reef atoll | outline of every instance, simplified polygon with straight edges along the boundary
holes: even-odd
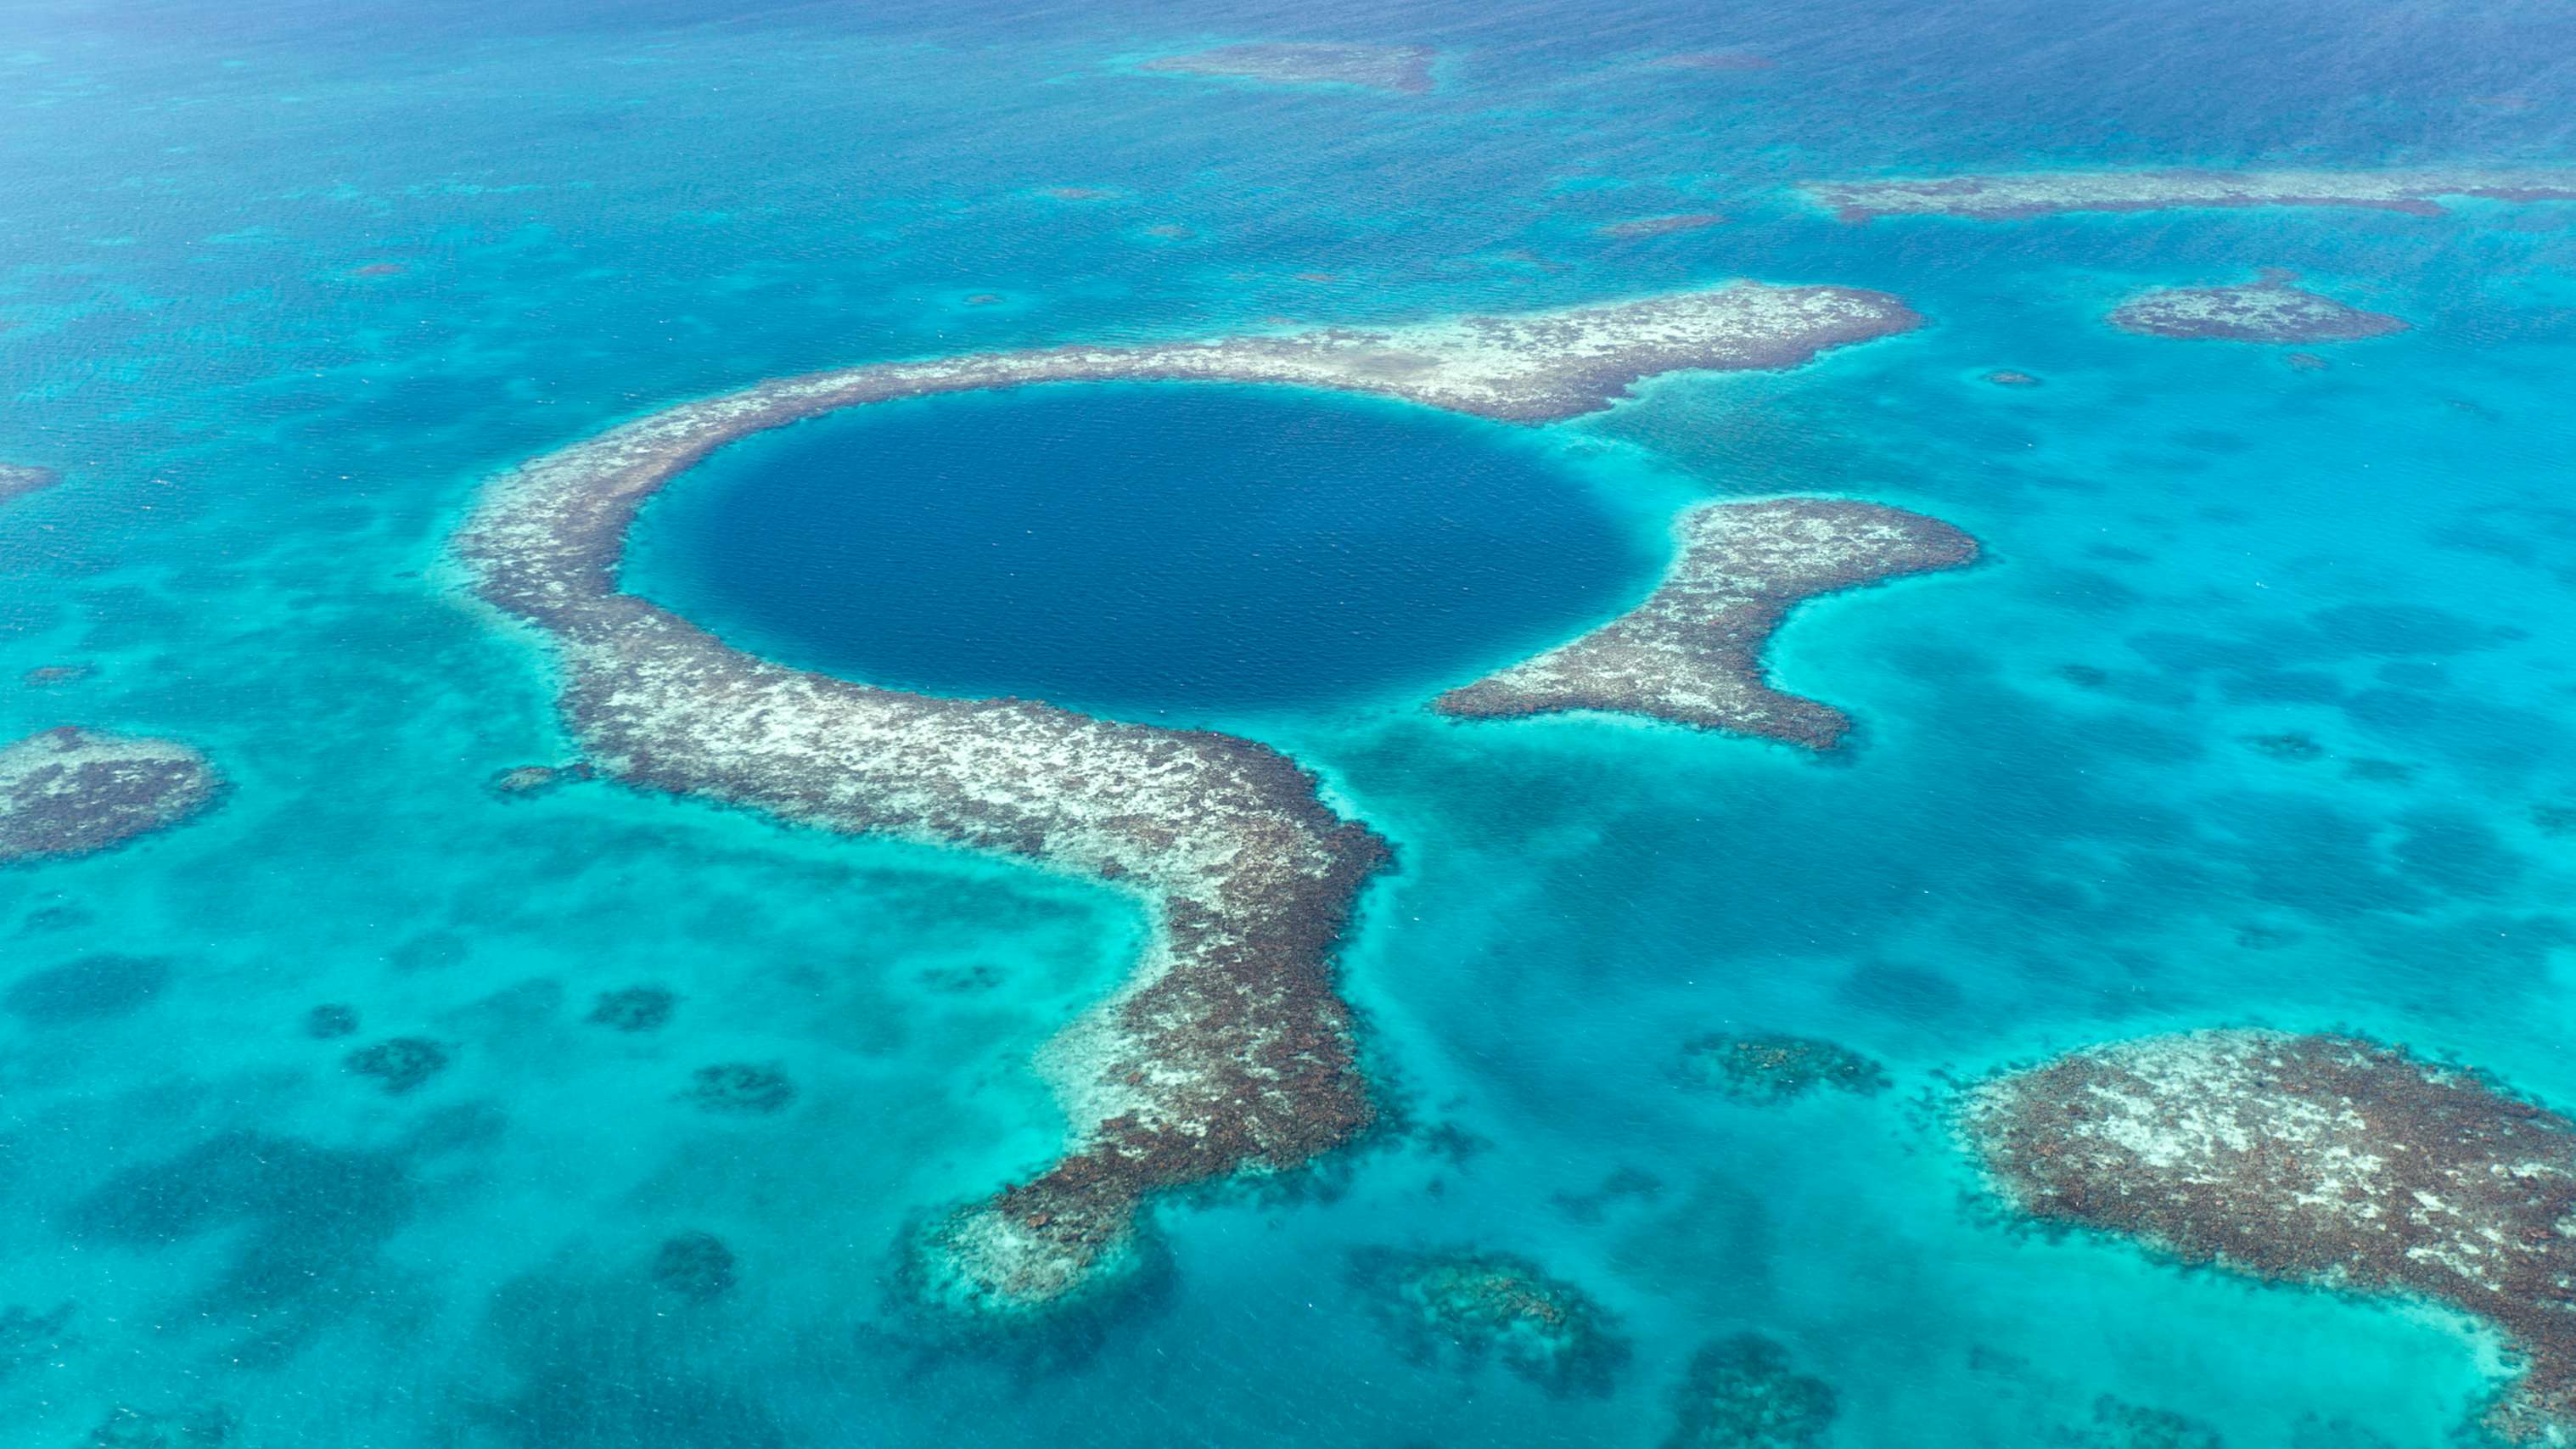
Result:
[[[2292,285],[2288,273],[2268,272],[2257,282],[2232,286],[2158,290],[2133,299],[2109,314],[2111,324],[2125,331],[2158,337],[2273,343],[2304,343],[2351,341],[2406,331],[2410,325],[2395,317],[2360,309]]]
[[[1245,79],[1282,84],[1344,84],[1407,94],[1425,94],[1433,88],[1431,65],[1436,53],[1428,47],[1334,43],[1257,43],[1231,45],[1148,61],[1141,67],[1147,71]]]
[[[66,726],[40,732],[0,747],[0,864],[86,855],[180,823],[212,803],[220,788],[219,777],[204,755],[190,746],[169,740],[111,734]]]
[[[2216,1030],[2154,1037],[2075,1052],[1971,1087],[1962,1102],[1961,1132],[2004,1203],[2038,1221],[2123,1234],[2193,1265],[2214,1265],[2269,1280],[2439,1301],[2494,1324],[2519,1352],[2521,1373],[2485,1413],[2486,1427],[2509,1441],[2559,1441],[2576,1428],[2576,1241],[2563,1228],[2576,1214],[2576,1123],[2508,1094],[2475,1072],[2421,1061],[2401,1049],[2347,1036]]]
[[[1853,223],[1886,216],[1935,215],[1984,220],[2014,219],[2064,212],[2287,206],[2369,208],[2438,215],[2444,198],[2485,198],[2511,201],[2576,200],[2576,167],[2485,168],[2463,167],[2372,170],[2325,169],[2066,171],[1807,184],[1800,189],[1810,201]]]
[[[1348,1276],[1404,1357],[1419,1364],[1450,1358],[1465,1366],[1496,1358],[1508,1371],[1552,1393],[1605,1394],[1632,1349],[1589,1294],[1510,1254],[1363,1249],[1352,1254]]]
[[[1378,836],[1326,808],[1309,773],[1268,747],[1224,735],[1104,721],[1027,700],[933,698],[787,669],[739,651],[685,620],[617,588],[627,528],[646,499],[723,444],[818,413],[890,399],[1046,382],[1112,380],[1265,382],[1374,393],[1495,419],[1547,422],[1602,408],[1639,378],[1671,370],[1792,366],[1829,347],[1910,329],[1920,320],[1896,299],[1870,291],[1742,284],[1597,308],[1126,347],[1076,347],[864,366],[788,379],[665,410],[526,464],[491,485],[457,543],[483,600],[537,629],[560,659],[561,707],[586,759],[627,784],[756,808],[791,823],[992,851],[1131,888],[1151,911],[1152,943],[1128,982],[1050,1046],[1044,1061],[1073,1126],[1067,1158],[925,1233],[928,1288],[941,1299],[1007,1311],[1057,1302],[1130,1254],[1137,1208],[1151,1192],[1250,1171],[1292,1168],[1354,1138],[1374,1113],[1329,966],[1360,886],[1387,858]]]
[[[1796,1370],[1785,1347],[1764,1335],[1747,1333],[1709,1344],[1695,1354],[1675,1399],[1675,1426],[1663,1449],[1815,1449],[1826,1442],[1837,1411],[1837,1394],[1825,1380]]]
[[[1694,1039],[1683,1047],[1680,1073],[1685,1085],[1714,1090],[1735,1101],[1752,1105],[1779,1105],[1820,1090],[1835,1090],[1863,1096],[1875,1095],[1890,1086],[1890,1080],[1878,1062],[1828,1040],[1791,1035],[1757,1034],[1714,1034]]]
[[[1780,740],[1818,750],[1834,748],[1850,728],[1850,719],[1829,705],[1772,689],[1763,676],[1760,652],[1791,606],[1808,597],[1910,574],[1960,567],[1977,557],[1977,542],[1947,523],[1900,510],[1851,500],[1794,498],[1704,505],[1682,515],[1682,550],[1658,589],[1635,609],[1587,635],[1436,698],[1433,708],[1457,717],[1504,718],[1573,710],[1623,713]]]

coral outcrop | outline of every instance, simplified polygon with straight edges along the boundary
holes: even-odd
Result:
[[[172,740],[118,735],[64,725],[0,746],[0,864],[90,854],[183,822],[214,802],[221,786],[217,773],[201,751]]]
[[[2273,1281],[2436,1300],[2494,1324],[2520,1354],[2520,1374],[2486,1411],[2486,1427],[2510,1441],[2561,1442],[2576,1429],[2576,1158],[2576,1123],[2510,1094],[2474,1071],[2426,1062],[2398,1048],[2348,1036],[2217,1030],[2145,1038],[2075,1052],[1971,1087],[1962,1102],[1961,1131],[2003,1202],[2040,1222],[2096,1229],[2138,1240],[2189,1264],[2206,1264]]]
[[[1792,498],[1702,505],[1681,519],[1682,550],[1658,589],[1635,609],[1587,635],[1436,698],[1434,708],[1453,717],[1506,718],[1573,710],[1622,713],[1774,739],[1819,750],[1834,748],[1850,729],[1850,719],[1828,705],[1773,689],[1762,674],[1762,650],[1794,604],[1813,596],[1909,574],[1960,567],[1978,556],[1976,541],[1946,523],[1897,509],[1852,500]]]

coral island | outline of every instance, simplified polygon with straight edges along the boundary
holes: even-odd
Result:
[[[1690,1085],[1712,1089],[1738,1102],[1754,1105],[1778,1105],[1826,1088],[1868,1097],[1886,1089],[1891,1083],[1879,1062],[1823,1039],[1777,1034],[1713,1034],[1690,1041],[1682,1051],[1682,1078]]]
[[[1512,1373],[1552,1393],[1606,1394],[1631,1348],[1603,1310],[1583,1290],[1546,1274],[1530,1261],[1508,1254],[1469,1252],[1413,1252],[1379,1248],[1353,1252],[1348,1276],[1408,1360],[1428,1363],[1447,1353],[1469,1364],[1494,1356]]]
[[[2268,272],[2257,282],[2234,286],[2159,290],[2135,298],[2110,313],[2110,323],[2123,330],[2158,337],[2276,343],[2302,343],[2351,341],[2409,330],[2407,323],[2395,317],[2363,310],[2292,285],[2288,273]]]
[[[204,755],[188,745],[164,739],[116,735],[64,725],[0,746],[0,863],[86,855],[183,822],[212,803],[219,791],[220,779]]]
[[[1431,64],[1437,54],[1427,47],[1332,43],[1259,43],[1230,45],[1146,62],[1142,69],[1156,72],[1233,78],[1285,84],[1342,84],[1407,94],[1424,94],[1433,88]]]
[[[1161,1189],[1302,1164],[1354,1138],[1374,1117],[1330,964],[1361,885],[1387,858],[1378,836],[1328,809],[1307,771],[1266,746],[1225,735],[1100,720],[1027,700],[934,698],[788,669],[746,654],[616,585],[627,529],[646,500],[724,443],[821,413],[883,400],[1047,382],[1119,380],[1262,382],[1366,392],[1508,421],[1547,422],[1603,408],[1640,378],[1672,370],[1789,367],[1831,347],[1910,329],[1921,319],[1879,292],[1741,284],[1620,304],[1544,313],[1120,347],[1069,347],[862,366],[782,380],[665,410],[525,464],[489,487],[456,545],[483,600],[539,630],[560,662],[561,707],[587,759],[626,784],[755,808],[790,823],[986,850],[1130,888],[1147,904],[1153,933],[1143,959],[1121,989],[1053,1042],[1042,1059],[1073,1126],[1069,1156],[917,1239],[943,1259],[920,1275],[939,1298],[1007,1311],[1059,1301],[1130,1254],[1140,1204]]]
[[[1433,708],[1455,717],[1505,718],[1576,709],[1623,713],[1780,740],[1818,750],[1833,749],[1851,727],[1848,718],[1826,704],[1773,690],[1762,675],[1761,651],[1792,605],[1812,596],[1910,574],[1960,567],[1977,557],[1977,542],[1946,523],[1900,510],[1851,500],[1794,498],[1699,506],[1680,520],[1682,550],[1657,590],[1635,609],[1587,635],[1436,698]]]
[[[2004,1203],[2039,1222],[2096,1229],[2136,1239],[2189,1264],[2211,1264],[2266,1280],[2436,1300],[2494,1324],[2518,1351],[2521,1372],[2486,1411],[2486,1427],[2507,1440],[2559,1442],[2576,1427],[2576,1243],[2563,1227],[2576,1213],[2576,1123],[2510,1095],[2476,1072],[2434,1064],[2363,1038],[2250,1030],[2216,1030],[2152,1037],[2075,1052],[1971,1087],[1962,1101],[1961,1133]]]
[[[1810,200],[1852,223],[1883,216],[1936,215],[1985,220],[2012,219],[2066,212],[2286,206],[2369,208],[2438,215],[2444,198],[2486,198],[2511,201],[2576,200],[2576,167],[2432,168],[2384,170],[2171,170],[2021,173],[1843,183],[1810,183],[1800,188]]]
[[[1746,1333],[1705,1345],[1694,1355],[1675,1398],[1676,1424],[1663,1449],[1813,1449],[1825,1443],[1837,1412],[1837,1394],[1826,1381],[1795,1369],[1784,1346],[1763,1335]]]

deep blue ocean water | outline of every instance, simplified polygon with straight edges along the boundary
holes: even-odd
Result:
[[[681,488],[653,502],[629,552],[628,586],[765,658],[893,686],[949,695],[1021,695],[1111,716],[1164,720],[1225,708],[1320,708],[1371,700],[1399,708],[1560,641],[1649,593],[1670,552],[1653,520],[1630,535],[1612,509],[1629,472],[1535,430],[1386,401],[1275,388],[1096,384],[908,400],[815,419],[725,448]]]
[[[2179,1274],[2113,1244],[2033,1241],[1991,1221],[1936,1122],[1943,1081],[2053,1048],[2193,1024],[2346,1025],[2481,1063],[2557,1106],[2576,1104],[2576,845],[2548,828],[2576,797],[2569,719],[2576,206],[2463,204],[2444,217],[2277,210],[1841,226],[1785,194],[1803,178],[2056,165],[2576,160],[2576,23],[2554,4],[2144,3],[2097,15],[2037,4],[1097,6],[25,1],[0,13],[0,458],[61,468],[65,486],[0,511],[0,737],[68,720],[194,739],[233,782],[217,814],[129,851],[0,877],[0,1308],[74,1306],[62,1332],[0,1347],[0,1443],[70,1449],[115,1410],[230,1413],[234,1443],[269,1446],[1657,1445],[1690,1352],[1750,1328],[1838,1387],[1837,1445],[2078,1445],[2101,1395],[2191,1415],[2239,1446],[2439,1445],[2481,1394],[2492,1347],[2441,1316]],[[1223,1194],[1160,1211],[1170,1279],[1045,1364],[920,1341],[885,1301],[904,1224],[1045,1162],[1062,1130],[1029,1056],[1133,959],[1141,922],[1114,893],[959,854],[829,838],[599,785],[503,802],[492,770],[567,757],[539,652],[458,599],[442,548],[481,479],[621,419],[770,376],[885,357],[1574,303],[1739,277],[1886,287],[1934,324],[1791,373],[1663,378],[1611,412],[1514,439],[1348,400],[1063,395],[923,404],[919,449],[972,408],[1078,447],[1130,407],[1207,428],[1137,446],[1244,480],[1294,476],[1319,443],[1222,422],[1264,414],[1425,436],[1490,470],[1461,494],[1391,456],[1327,492],[1472,567],[1459,518],[1519,549],[1541,530],[1588,540],[1560,578],[1512,578],[1508,614],[1439,622],[1413,554],[1376,551],[1361,578],[1465,673],[1634,597],[1672,512],[1705,497],[1841,491],[1935,512],[1987,542],[1984,566],[1813,605],[1780,638],[1777,674],[1861,721],[1843,759],[1601,719],[1444,723],[1408,642],[1281,639],[1194,698],[1003,640],[894,656],[830,623],[789,644],[1176,713],[1279,745],[1400,852],[1365,898],[1344,968],[1388,1100],[1483,1144],[1465,1159],[1398,1142],[1334,1165],[1302,1196]],[[1606,1397],[1553,1399],[1498,1369],[1402,1361],[1342,1272],[1353,1247],[1508,1250],[1592,1291],[1637,1346]],[[2416,327],[2295,371],[2275,349],[2131,338],[2100,319],[2138,289],[2242,279],[2269,265]],[[1734,1028],[1823,1034],[1887,1062],[1891,1093],[1750,1110],[1677,1085],[1680,1044]],[[1436,45],[1441,87],[1425,98],[1140,75],[1140,56],[1271,37]],[[646,526],[749,527],[727,499],[815,481],[757,469],[763,438],[663,499]],[[739,1260],[731,1293],[686,1307],[648,1281],[656,1245],[683,1230],[718,1234]],[[772,1062],[797,1088],[775,1117],[710,1117],[684,1099],[698,1066]],[[1193,493],[1164,470],[1117,502],[1224,550],[1279,537],[1259,515],[1189,517]],[[340,1069],[347,1047],[405,1034],[447,1043],[449,1069],[400,1098]],[[1330,574],[1269,579],[1206,558],[1174,598],[1343,597]],[[662,1031],[623,1035],[585,1021],[597,994],[644,984],[678,997]],[[1603,222],[1705,210],[1728,225],[1623,242]],[[1648,64],[1698,49],[1757,50],[1776,69],[1713,74]],[[349,1041],[304,1033],[317,1003],[358,1010]],[[26,668],[94,663],[78,684],[20,688]],[[807,425],[814,439],[911,425],[856,417]],[[855,521],[901,493],[833,495]],[[1030,564],[1099,586],[1066,551]]]

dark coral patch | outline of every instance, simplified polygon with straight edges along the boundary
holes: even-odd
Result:
[[[1349,1277],[1406,1359],[1427,1363],[1447,1356],[1467,1365],[1494,1358],[1512,1373],[1552,1393],[1606,1394],[1632,1349],[1607,1313],[1585,1292],[1515,1255],[1473,1252],[1415,1252],[1367,1248],[1351,1254]]]
[[[1686,1084],[1716,1091],[1737,1102],[1753,1105],[1779,1105],[1821,1090],[1833,1090],[1868,1096],[1886,1089],[1891,1082],[1878,1062],[1827,1040],[1783,1034],[1744,1034],[1720,1033],[1696,1038],[1683,1047],[1681,1073]]]
[[[489,791],[504,798],[522,798],[547,794],[565,785],[591,779],[594,773],[592,767],[583,762],[563,766],[529,765],[508,768],[494,773],[485,784]]]
[[[657,1249],[651,1269],[653,1283],[694,1303],[709,1302],[727,1292],[736,1282],[736,1256],[720,1238],[702,1231],[684,1231],[665,1240]]]
[[[360,1017],[356,1008],[345,1004],[327,1003],[312,1007],[306,1014],[303,1025],[306,1035],[318,1040],[338,1039],[352,1035],[360,1028]]]
[[[1675,1399],[1675,1426],[1663,1449],[1812,1449],[1825,1443],[1837,1412],[1836,1394],[1830,1383],[1795,1369],[1784,1346],[1765,1336],[1748,1333],[1708,1344],[1695,1354]]]
[[[694,1072],[688,1098],[703,1110],[736,1115],[765,1115],[779,1112],[792,1102],[796,1090],[792,1082],[776,1067],[742,1063],[730,1063],[705,1066]]]
[[[590,1023],[629,1033],[642,1033],[656,1030],[669,1023],[678,999],[672,991],[656,986],[637,986],[600,993],[587,1019]]]
[[[343,1061],[349,1072],[376,1079],[388,1095],[406,1094],[425,1084],[449,1065],[449,1054],[444,1046],[426,1037],[397,1037],[352,1052]]]

